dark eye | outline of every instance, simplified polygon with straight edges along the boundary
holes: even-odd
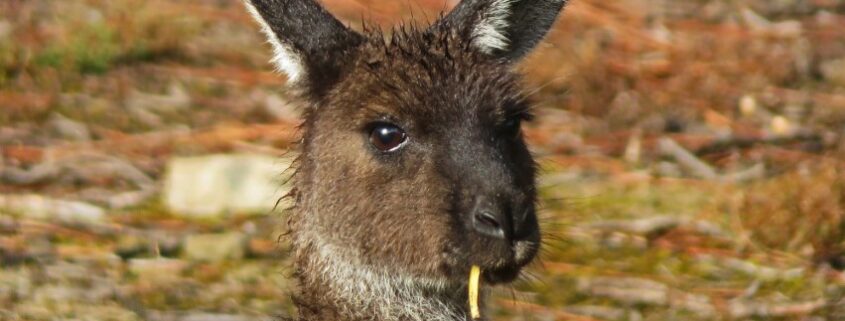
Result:
[[[512,116],[507,119],[503,124],[503,132],[510,136],[517,136],[520,132],[521,127],[522,117],[518,116]]]
[[[369,137],[369,141],[374,147],[383,152],[389,152],[397,150],[407,139],[407,136],[403,129],[395,125],[387,123],[378,123],[373,126]]]

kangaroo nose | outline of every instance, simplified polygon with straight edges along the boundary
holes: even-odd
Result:
[[[521,241],[529,239],[538,232],[538,228],[536,219],[531,208],[527,208],[516,212],[509,210],[510,206],[498,206],[493,203],[487,203],[479,200],[472,212],[471,221],[471,225],[474,230],[480,234],[488,237],[506,240],[512,242]]]
[[[503,221],[499,216],[494,214],[492,211],[485,209],[479,209],[473,216],[473,226],[476,231],[483,235],[496,238],[504,239],[508,237]]]

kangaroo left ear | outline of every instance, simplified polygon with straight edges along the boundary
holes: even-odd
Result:
[[[496,57],[512,61],[520,59],[532,50],[545,36],[568,0],[463,0],[445,17],[434,25],[433,28],[456,28],[463,36],[467,37],[478,50]]]
[[[303,88],[312,95],[319,95],[329,89],[338,79],[347,66],[347,52],[363,41],[363,36],[349,29],[334,17],[315,0],[243,0],[248,10],[259,23],[275,51],[273,61],[279,69],[287,75],[290,82]]]

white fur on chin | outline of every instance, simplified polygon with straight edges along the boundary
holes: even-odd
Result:
[[[327,283],[330,289],[325,297],[331,298],[342,313],[356,319],[362,319],[416,321],[467,321],[466,311],[447,300],[454,291],[466,290],[464,286],[450,286],[446,280],[408,276],[382,270],[376,267],[364,265],[350,254],[348,249],[342,249],[324,242],[318,237],[311,236],[308,241],[316,249],[307,259],[310,267],[318,271],[320,279]]]

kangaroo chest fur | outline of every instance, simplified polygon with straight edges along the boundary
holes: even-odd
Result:
[[[450,286],[439,280],[418,279],[364,264],[350,255],[349,251],[326,244],[321,244],[321,240],[313,240],[296,252],[296,271],[300,286],[296,299],[301,320],[335,320],[362,321],[367,320],[390,321],[394,320],[417,321],[444,321],[467,320],[465,308],[466,296],[459,286]]]

